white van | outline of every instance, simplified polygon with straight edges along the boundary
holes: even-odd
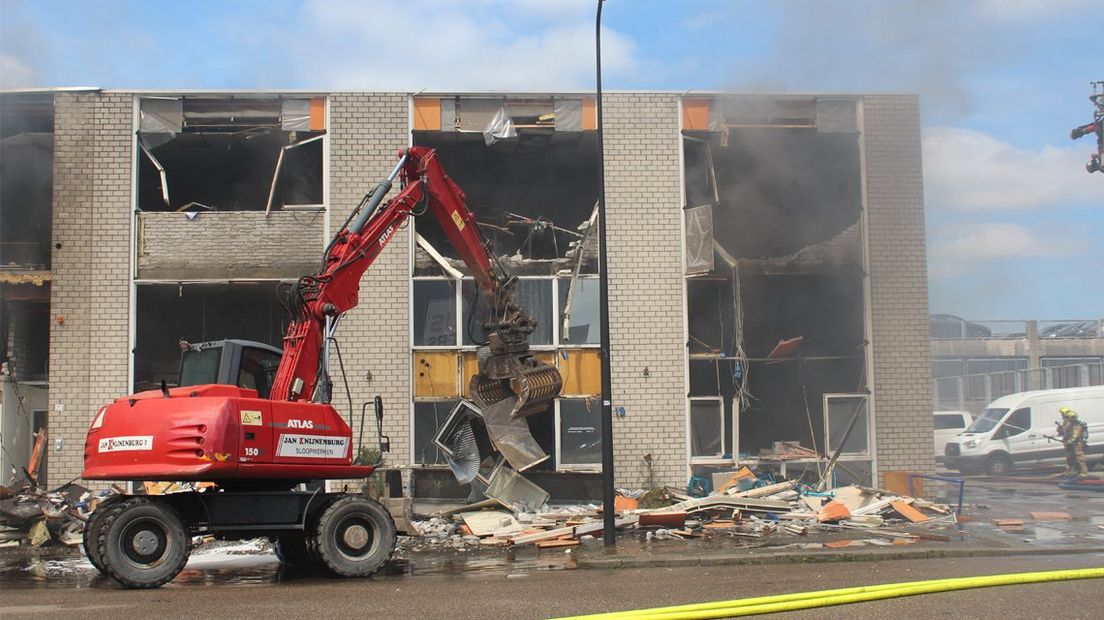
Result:
[[[1058,441],[1055,423],[1061,419],[1059,412],[1060,407],[1071,407],[1088,427],[1088,445],[1086,456],[1090,468],[1104,460],[1104,386],[1032,391],[1013,394],[994,400],[965,431],[951,439],[945,446],[944,461],[947,466],[965,473],[985,472],[991,475],[1003,475],[1018,466],[1066,462],[1062,443]]]
[[[937,461],[941,460],[944,454],[945,445],[955,436],[962,432],[974,422],[974,416],[968,412],[955,410],[935,411],[933,415],[933,425],[934,451]]]

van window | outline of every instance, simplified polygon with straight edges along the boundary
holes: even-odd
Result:
[[[1008,412],[1008,408],[995,408],[991,409],[986,409],[971,425],[966,432],[977,433],[986,433],[993,429]]]
[[[963,418],[961,414],[948,414],[946,415],[936,415],[934,419],[934,429],[938,430],[959,429],[964,427]]]
[[[1011,415],[1001,428],[998,434],[1000,438],[1015,436],[1028,430],[1031,426],[1031,421],[1030,408],[1022,408],[1015,411]]]

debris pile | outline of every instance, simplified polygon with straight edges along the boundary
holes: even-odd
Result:
[[[663,490],[666,506],[642,508],[643,491],[622,491],[615,504],[617,529],[634,532],[642,542],[699,539],[703,541],[738,540],[745,546],[794,544],[803,548],[912,544],[921,540],[947,541],[951,538],[936,531],[957,524],[956,515],[949,506],[874,488],[852,485],[819,491],[796,480],[775,481],[768,476],[761,478],[745,468],[718,479],[717,491],[697,498],[669,487]],[[574,547],[592,540],[603,531],[601,507],[593,504],[556,507],[512,504],[497,497],[438,514],[413,524],[419,535],[412,548],[467,549],[482,547],[512,547],[532,545],[540,549]]]
[[[84,527],[88,517],[97,506],[111,496],[123,491],[115,488],[94,492],[80,485],[71,483],[50,491],[29,487],[17,491],[7,487],[0,487],[0,540],[5,546],[24,544],[39,547],[52,543],[57,543],[68,546],[76,546],[81,544]]]

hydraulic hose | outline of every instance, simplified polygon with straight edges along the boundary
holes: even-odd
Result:
[[[789,611],[923,594],[997,586],[1084,579],[1104,578],[1104,568],[1089,568],[930,580],[816,591],[647,609],[606,613],[566,618],[560,620],[639,620],[643,619],[668,620],[693,620],[715,618],[724,618]]]

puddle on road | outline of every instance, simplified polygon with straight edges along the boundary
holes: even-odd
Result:
[[[230,543],[216,543],[195,549],[184,570],[168,587],[212,584],[239,586],[261,585],[295,581],[324,580],[328,577],[281,564],[263,539]],[[438,551],[407,554],[397,553],[396,558],[383,569],[377,578],[400,579],[426,575],[474,576],[500,574],[507,577],[541,571],[569,569],[574,565],[573,555],[540,553],[527,549],[523,550]],[[56,549],[38,550],[8,549],[0,551],[0,586],[8,588],[119,588],[118,584],[98,572],[78,549]]]

